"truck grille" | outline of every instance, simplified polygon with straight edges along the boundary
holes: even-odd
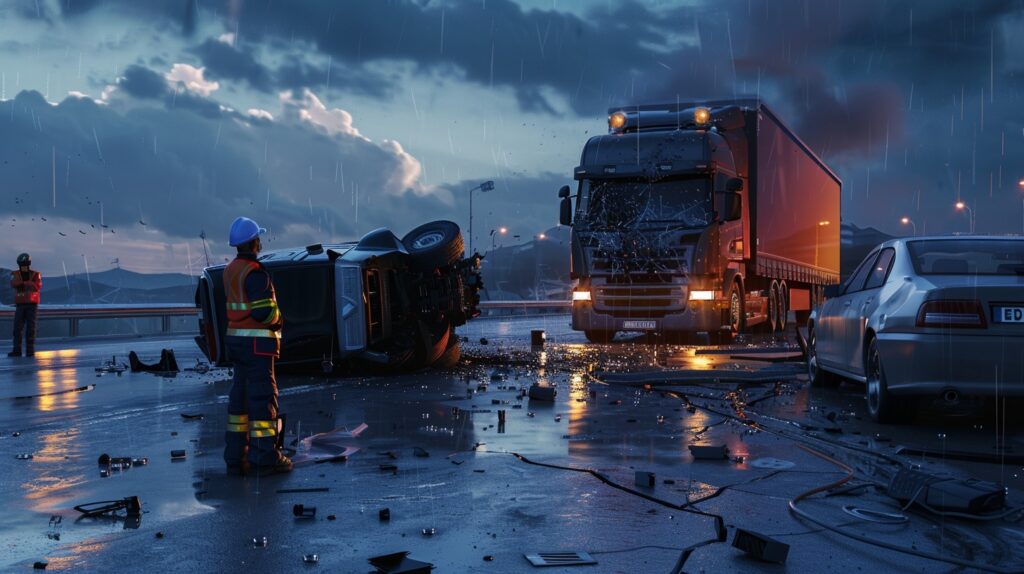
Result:
[[[659,318],[671,313],[677,313],[685,310],[685,288],[680,285],[647,285],[625,284],[610,284],[597,286],[593,290],[595,299],[594,304],[595,311],[625,318]]]

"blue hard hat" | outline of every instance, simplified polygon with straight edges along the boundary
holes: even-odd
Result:
[[[234,247],[246,244],[266,232],[266,229],[260,227],[256,222],[249,218],[245,217],[238,217],[231,225],[229,236],[229,244]]]

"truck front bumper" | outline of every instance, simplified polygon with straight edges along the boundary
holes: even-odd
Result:
[[[620,332],[639,331],[662,332],[709,332],[718,331],[722,324],[722,311],[716,301],[690,301],[681,312],[669,313],[659,317],[619,317],[596,311],[590,301],[574,301],[572,307],[572,328],[578,331],[607,331]]]

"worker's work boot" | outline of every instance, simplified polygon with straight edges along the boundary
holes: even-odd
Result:
[[[292,471],[293,467],[292,461],[287,457],[283,455],[280,455],[278,461],[271,465],[263,465],[255,467],[255,474],[262,476],[267,476],[277,474],[284,474]]]
[[[25,356],[31,358],[35,356],[35,350],[32,348],[30,348],[26,350]]]
[[[22,353],[20,349],[16,349],[8,353],[7,357],[21,357]]]

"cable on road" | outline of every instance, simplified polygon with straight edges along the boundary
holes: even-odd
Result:
[[[866,544],[926,559],[963,567],[1001,574],[1020,574],[1024,567],[1011,568],[940,555],[890,543],[854,533],[817,518],[798,507],[800,502],[816,494],[839,487],[854,478],[855,469],[821,452],[804,445],[798,445],[802,450],[829,462],[847,472],[846,476],[831,483],[813,488],[798,495],[789,501],[789,509],[797,516],[835,533]]]

